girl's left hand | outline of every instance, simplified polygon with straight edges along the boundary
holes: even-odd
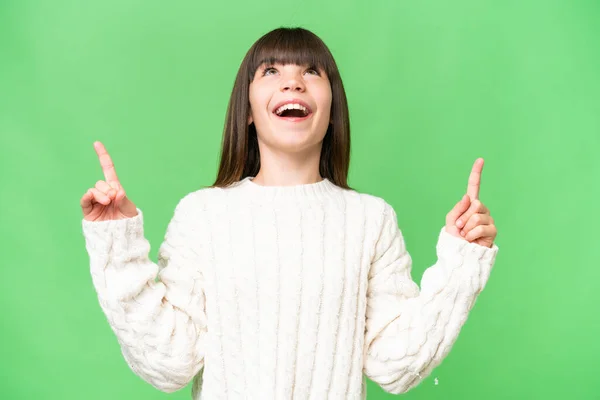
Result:
[[[447,215],[445,230],[452,235],[463,239],[467,241],[491,248],[497,234],[497,230],[494,224],[494,220],[486,206],[479,199],[479,190],[484,160],[480,158],[475,161],[469,178],[467,192],[463,197]]]

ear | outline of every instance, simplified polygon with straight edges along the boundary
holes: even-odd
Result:
[[[251,114],[249,114],[248,117],[248,123],[246,124],[251,125],[253,123],[253,119]]]

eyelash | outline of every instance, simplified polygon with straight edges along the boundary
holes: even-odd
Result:
[[[267,72],[271,70],[273,70],[277,71],[276,68],[272,67],[265,67],[262,73],[262,76],[266,76]],[[318,70],[314,67],[310,67],[306,70],[309,71],[314,71],[316,76],[320,76],[320,74]]]

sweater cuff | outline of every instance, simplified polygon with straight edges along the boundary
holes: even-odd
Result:
[[[437,254],[443,268],[446,272],[448,279],[468,287],[476,292],[483,290],[489,278],[498,250],[497,244],[493,244],[491,248],[474,243],[469,242],[464,239],[451,235],[442,228],[439,237],[437,247]]]
[[[143,212],[138,208],[136,208],[138,214],[133,217],[116,220],[90,221],[83,219],[82,222],[83,233],[86,240],[86,245],[90,254],[95,253],[100,253],[107,254],[114,247],[123,247],[121,246],[112,246],[116,243],[131,243],[144,238],[143,221]]]
[[[467,257],[471,259],[475,258],[482,263],[493,264],[495,260],[498,250],[498,246],[494,243],[491,248],[474,243],[469,242],[463,239],[447,233],[444,226],[440,232],[437,245],[437,249],[438,257],[445,259],[454,258],[458,256],[461,258]]]

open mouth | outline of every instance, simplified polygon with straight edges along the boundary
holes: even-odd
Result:
[[[308,118],[313,112],[306,106],[302,104],[296,103],[289,103],[281,106],[277,108],[274,112],[278,117],[293,121],[302,120]]]

